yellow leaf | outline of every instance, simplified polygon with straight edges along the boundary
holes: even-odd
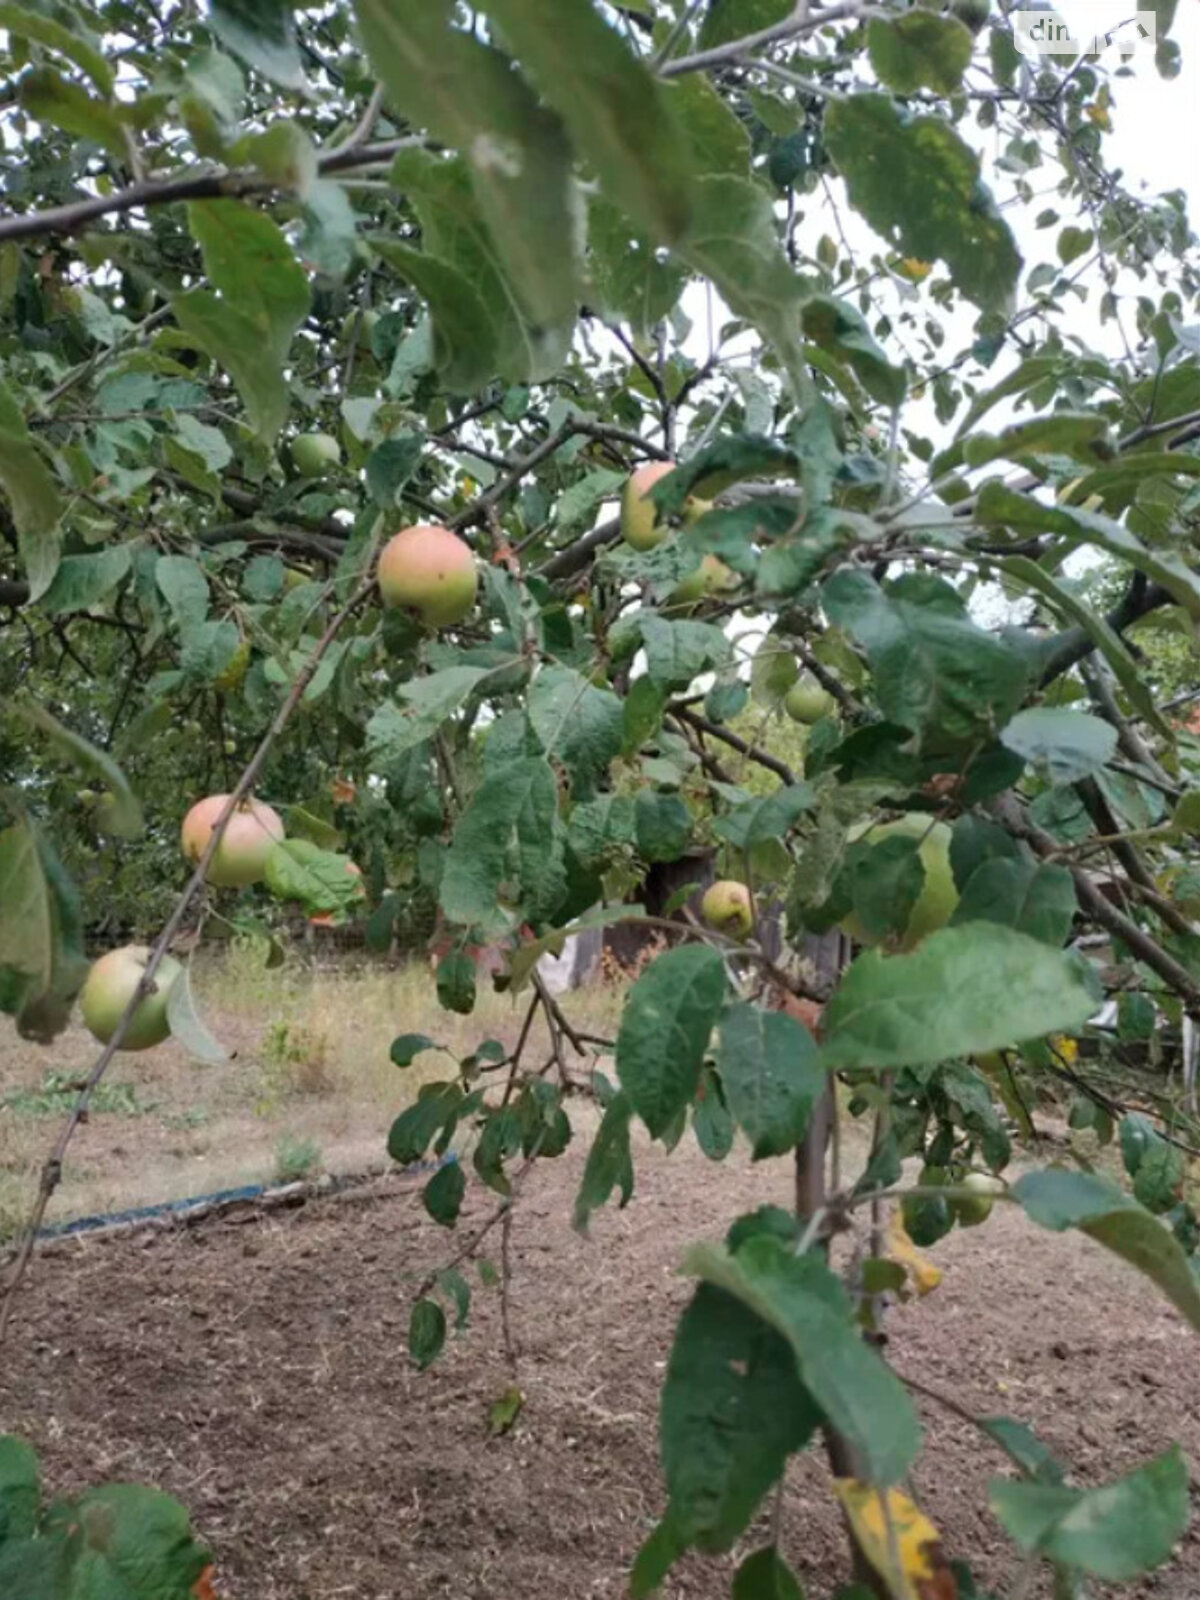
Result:
[[[926,278],[932,270],[932,264],[917,258],[902,258],[898,264],[900,272],[914,282],[920,282]]]
[[[905,1228],[901,1211],[897,1208],[892,1215],[888,1228],[886,1258],[901,1266],[909,1275],[918,1296],[923,1296],[936,1288],[943,1279],[943,1272],[921,1255],[914,1245]]]
[[[1052,1048],[1062,1061],[1069,1065],[1076,1061],[1078,1053],[1078,1045],[1076,1039],[1063,1035],[1056,1035],[1051,1037],[1050,1042]]]
[[[1105,131],[1111,131],[1112,123],[1107,107],[1096,103],[1091,103],[1084,108],[1086,114],[1092,122]]]
[[[894,1489],[884,1491],[852,1479],[836,1479],[833,1486],[863,1554],[887,1584],[895,1600],[957,1600],[957,1583],[947,1563],[937,1529],[913,1501]]]

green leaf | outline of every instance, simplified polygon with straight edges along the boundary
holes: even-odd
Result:
[[[1109,723],[1093,715],[1067,708],[1041,706],[1020,711],[1001,732],[1001,742],[1033,767],[1038,775],[1053,786],[1071,784],[1094,774],[1112,758],[1116,749],[1116,729]]]
[[[696,173],[705,175],[724,174],[744,178],[749,174],[751,147],[747,131],[734,111],[703,73],[698,72],[682,76],[667,88],[666,97],[670,110],[683,129],[690,147],[692,165]]]
[[[883,350],[872,337],[864,319],[853,305],[830,296],[812,296],[804,302],[800,313],[804,337],[836,357],[854,372],[871,398],[890,408],[900,406],[907,388],[907,376],[903,369],[890,364]],[[908,17],[924,16],[936,21],[927,11],[913,11]]]
[[[800,1256],[776,1237],[756,1233],[731,1256],[723,1247],[700,1243],[688,1249],[684,1269],[736,1298],[790,1342],[802,1384],[856,1455],[863,1480],[882,1486],[899,1482],[915,1458],[920,1444],[920,1427],[908,1392],[875,1350],[862,1340],[846,1290],[821,1258],[811,1252]]]
[[[854,916],[874,942],[892,935],[903,935],[908,927],[911,916],[926,887],[926,868],[920,852],[920,840],[914,837],[892,836],[864,849],[861,844],[847,863]]]
[[[433,1220],[445,1226],[452,1227],[456,1223],[466,1191],[466,1177],[461,1163],[455,1159],[444,1163],[424,1187],[422,1197],[425,1208]]]
[[[125,1600],[187,1600],[212,1560],[208,1551],[194,1539],[187,1512],[178,1502],[154,1489],[128,1484],[105,1484],[73,1499],[57,1499],[47,1510],[36,1536],[0,1544],[0,1593],[30,1596],[30,1600],[106,1600],[110,1595]]]
[[[726,977],[721,955],[705,945],[689,944],[670,949],[653,961],[629,990],[616,1044],[616,1066],[620,1083],[653,1137],[661,1137],[675,1116],[694,1099],[709,1038],[725,1001]]]
[[[620,753],[623,734],[623,709],[621,700],[609,690],[594,686],[589,679],[568,667],[544,666],[535,679],[526,704],[527,715],[548,757],[561,762],[585,790],[606,771],[612,760]]]
[[[1037,591],[1052,609],[1083,629],[1108,662],[1135,711],[1165,738],[1172,736],[1134,659],[1122,638],[1097,614],[1035,561],[1023,556],[1012,556],[1000,559],[997,565],[1012,578]]]
[[[13,707],[14,712],[43,733],[80,769],[99,778],[110,797],[104,813],[104,832],[125,839],[137,838],[145,828],[142,808],[122,770],[109,754],[61,723],[43,707],[23,700]]]
[[[798,303],[804,289],[782,250],[770,195],[750,179],[723,175],[701,177],[695,184],[692,225],[678,253],[701,275],[710,279],[732,311],[756,325],[776,350],[795,387],[803,389],[805,381],[799,350]]]
[[[655,326],[669,314],[678,301],[687,277],[686,270],[677,261],[661,259],[650,238],[634,228],[622,211],[601,196],[593,196],[588,205],[588,241],[589,301],[613,318],[629,320],[637,338],[647,339]]]
[[[634,681],[625,697],[622,709],[622,754],[635,757],[644,744],[656,734],[661,727],[667,699],[666,691],[648,675]]]
[[[93,555],[67,556],[60,561],[53,580],[41,598],[42,609],[49,615],[63,615],[90,609],[108,596],[127,576],[132,565],[132,551],[130,545],[120,544]]]
[[[722,1082],[730,1111],[750,1142],[753,1160],[784,1154],[801,1142],[815,1102],[826,1087],[827,1077],[819,1063],[816,1042],[805,1027],[785,1013],[738,1001],[726,1009],[719,1022],[719,1062]]]
[[[644,1600],[659,1588],[676,1560],[686,1552],[687,1543],[668,1511],[639,1547],[630,1574],[629,1584],[631,1600]]]
[[[553,329],[573,324],[578,299],[571,189],[570,148],[557,116],[540,107],[531,89],[502,53],[453,25],[451,0],[355,0],[354,11],[369,56],[395,110],[460,152],[470,169],[475,203],[504,265],[507,282],[532,330]]]
[[[423,1033],[407,1033],[396,1037],[393,1041],[389,1053],[390,1061],[401,1070],[410,1066],[417,1055],[429,1050],[442,1048],[432,1039]]]
[[[210,0],[210,16],[214,31],[226,46],[249,65],[286,89],[304,88],[304,75],[296,37],[292,0]]]
[[[1025,1424],[1004,1415],[978,1418],[981,1429],[1008,1454],[1026,1477],[1047,1483],[1061,1483],[1065,1473],[1050,1450]]]
[[[1024,696],[1030,670],[1022,652],[978,627],[964,612],[960,598],[940,580],[899,581],[884,591],[865,571],[842,569],[825,583],[822,600],[832,620],[846,629],[866,648],[874,674],[880,707],[886,719],[918,734],[923,751],[941,753],[979,742],[1012,717]]]
[[[930,934],[911,955],[885,956],[872,949],[853,962],[824,1012],[822,1062],[828,1068],[915,1066],[1008,1047],[1016,1042],[1079,1027],[1097,1010],[1097,998],[1076,959],[1012,929],[988,922],[976,922]]]
[[[191,982],[191,964],[189,960],[171,983],[167,995],[167,1017],[172,1037],[194,1058],[209,1064],[222,1065],[230,1059],[229,1054],[209,1030],[198,1013]]]
[[[1012,1185],[1011,1192],[1033,1222],[1054,1232],[1076,1227],[1139,1269],[1159,1287],[1195,1329],[1200,1332],[1200,1287],[1193,1277],[1182,1248],[1167,1227],[1108,1180],[1092,1174],[1052,1169],[1026,1173]]]
[[[524,1399],[522,1391],[515,1386],[509,1386],[489,1408],[488,1417],[489,1433],[495,1437],[505,1434],[513,1427],[523,1407]]]
[[[37,1457],[32,1447],[24,1440],[14,1435],[0,1435],[0,1548],[8,1541],[16,1541],[32,1537],[36,1527],[40,1493]]]
[[[576,313],[573,303],[558,324],[541,323],[527,312],[512,275],[512,266],[489,232],[476,202],[471,172],[464,160],[439,158],[421,150],[400,151],[392,167],[392,183],[405,193],[420,219],[424,252],[438,258],[464,278],[478,297],[491,323],[486,345],[494,350],[494,368],[513,383],[551,376],[568,352]],[[377,235],[371,240],[377,250],[385,249]]]
[[[185,556],[160,556],[155,564],[154,573],[156,586],[170,608],[174,619],[181,632],[196,626],[206,618],[209,605],[209,585],[196,559]]]
[[[67,1024],[73,999],[85,979],[88,965],[83,953],[83,930],[77,894],[54,855],[26,818],[0,832],[0,1009],[16,1015],[19,1035],[41,1043],[50,1043]]]
[[[852,205],[877,232],[905,255],[927,261],[940,258],[949,266],[956,287],[982,309],[1005,310],[1012,298],[1022,259],[988,189],[980,182],[980,160],[945,120],[931,116],[905,117],[886,95],[864,92],[831,101],[825,111],[824,134],[829,153],[844,178]]]
[[[434,328],[434,359],[445,386],[453,391],[470,392],[485,385],[499,369],[496,334],[487,309],[467,277],[452,264],[396,241],[375,237],[370,240],[375,251],[384,261],[416,288],[428,305]]]
[[[784,20],[794,8],[792,0],[710,0],[700,34],[700,48],[707,49],[746,37]]]
[[[975,517],[985,525],[1003,524],[1020,533],[1056,533],[1067,540],[1071,549],[1090,544],[1118,558],[1154,579],[1194,618],[1200,618],[1200,575],[1184,563],[1180,555],[1146,546],[1124,526],[1097,513],[1062,505],[1046,505],[995,480],[984,483],[979,492]]]
[[[390,1158],[404,1168],[423,1158],[434,1136],[463,1110],[464,1097],[457,1083],[435,1083],[423,1086],[416,1101],[395,1119],[389,1132],[387,1147]]]
[[[748,479],[797,477],[801,462],[796,452],[770,438],[752,434],[738,434],[726,436],[698,451],[653,485],[649,493],[662,517],[679,516],[684,510],[689,497],[711,498]],[[793,505],[790,509],[793,520],[797,512]]]
[[[58,52],[76,65],[88,76],[103,96],[110,97],[114,86],[113,71],[106,58],[83,33],[67,25],[65,21],[41,14],[26,5],[0,3],[0,26],[15,35],[34,41]]]
[[[341,912],[361,897],[362,889],[361,878],[351,870],[353,864],[347,856],[323,849],[304,838],[285,839],[272,847],[265,860],[264,881],[270,892],[280,900],[299,902],[311,915]]]
[[[459,665],[447,667],[424,677],[412,679],[398,690],[408,704],[402,708],[386,700],[380,703],[367,724],[366,733],[368,747],[383,761],[391,761],[433,737],[444,722],[460,709],[490,675],[489,669]]]
[[[974,43],[971,33],[958,19],[915,8],[892,20],[873,18],[867,28],[868,55],[876,74],[883,83],[901,95],[908,95],[926,86],[939,94],[951,95],[960,87],[963,74],[971,59]]]
[[[109,104],[90,95],[80,84],[66,79],[50,67],[39,67],[26,72],[19,80],[20,106],[31,116],[66,135],[98,144],[119,161],[126,159],[125,126],[121,114]]]
[[[686,689],[704,671],[721,666],[732,654],[732,647],[722,629],[711,623],[689,620],[672,621],[647,612],[640,615],[639,624],[649,677],[664,691]]]
[[[511,919],[499,907],[501,884],[514,879],[525,915],[549,914],[562,891],[562,832],[557,813],[557,786],[551,765],[542,758],[523,758],[502,763],[488,771],[458,822],[446,856],[439,891],[440,904],[448,920],[467,926],[506,929]],[[514,901],[511,882],[505,902]]]
[[[1101,413],[1053,412],[1030,421],[1011,425],[996,436],[979,434],[966,440],[963,450],[963,458],[969,467],[978,467],[1000,458],[1018,460],[1037,455],[1059,455],[1073,457],[1090,463],[1112,451],[1107,420]]]
[[[660,1450],[670,1502],[669,1516],[675,1554],[692,1543],[707,1551],[728,1550],[749,1524],[765,1494],[780,1477],[790,1454],[805,1447],[820,1417],[798,1377],[795,1358],[785,1338],[732,1293],[702,1282],[678,1322],[660,1402]]]
[[[203,254],[206,275],[217,294],[198,288],[175,294],[172,302],[177,322],[231,375],[245,403],[255,432],[265,441],[272,441],[285,421],[290,400],[282,369],[295,331],[309,310],[310,293],[307,277],[279,227],[263,213],[232,200],[194,202],[188,206],[189,227]]]
[[[587,1234],[592,1212],[606,1204],[614,1188],[620,1191],[619,1207],[623,1208],[632,1197],[634,1182],[630,1137],[630,1122],[634,1107],[626,1094],[618,1091],[608,1103],[589,1152],[573,1211],[573,1227],[582,1234]]]
[[[733,1576],[730,1600],[805,1600],[804,1592],[794,1574],[775,1546],[771,1545],[753,1552],[744,1558]]]
[[[450,951],[438,961],[436,973],[436,990],[438,1002],[442,1008],[461,1015],[470,1015],[476,1003],[476,969],[474,959],[464,950]]]
[[[19,406],[8,388],[0,382],[0,484],[9,502],[30,587],[30,601],[36,601],[45,593],[54,577],[59,558],[58,542],[54,537],[61,514],[61,501],[54,479],[30,437]]]
[[[440,1304],[428,1298],[421,1298],[414,1303],[410,1317],[408,1344],[410,1357],[421,1371],[427,1369],[441,1352],[445,1342],[446,1332],[446,1318]]]
[[[401,491],[408,483],[420,462],[425,446],[424,437],[417,432],[387,438],[374,448],[367,460],[365,473],[368,490],[375,503],[383,509],[393,509],[399,504]]]
[[[692,1127],[698,1145],[705,1156],[712,1161],[723,1161],[733,1147],[734,1123],[727,1105],[720,1077],[710,1067],[704,1066],[692,1111]]]
[[[588,0],[490,0],[490,11],[526,71],[564,121],[575,146],[610,198],[662,244],[682,236],[689,222],[691,165],[686,142],[656,79]]]
[[[1051,864],[1038,864],[1022,859],[993,859],[982,863],[967,880],[951,920],[952,926],[982,921],[1002,924],[1049,945],[1061,947],[1067,940],[1077,908],[1074,880],[1068,868]]]
[[[715,821],[713,830],[737,849],[745,849],[770,839],[783,840],[800,817],[813,808],[817,797],[810,785],[802,782],[779,788],[764,798],[755,799],[734,807],[731,812]]]
[[[1188,1471],[1178,1446],[1173,1446],[1157,1458],[1101,1488],[1084,1490],[1037,1483],[992,1480],[988,1493],[990,1509],[1022,1550],[1082,1570],[1109,1583],[1129,1580],[1166,1562],[1188,1519]]]

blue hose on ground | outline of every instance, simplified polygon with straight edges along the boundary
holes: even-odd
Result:
[[[284,1185],[257,1184],[129,1209],[121,1212],[89,1216],[41,1228],[37,1238],[59,1238],[146,1219],[152,1217],[185,1213],[200,1206],[221,1205],[254,1200]],[[454,1152],[448,1152],[436,1160],[417,1162],[398,1170],[401,1176],[417,1175],[436,1171],[458,1159]],[[333,1189],[343,1186],[334,1181]]]

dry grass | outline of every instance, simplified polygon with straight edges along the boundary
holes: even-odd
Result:
[[[312,968],[297,958],[271,969],[265,946],[246,941],[197,963],[193,980],[199,1008],[233,1058],[218,1068],[195,1063],[173,1042],[146,1053],[118,1057],[107,1081],[113,1091],[76,1137],[50,1221],[115,1210],[273,1179],[281,1148],[308,1150],[313,1164],[333,1173],[368,1171],[384,1166],[387,1128],[424,1082],[453,1074],[455,1064],[441,1051],[424,1052],[403,1072],[390,1063],[389,1046],[398,1033],[425,1033],[459,1059],[490,1037],[514,1046],[529,1002],[528,990],[514,1000],[481,987],[474,1013],[461,1017],[438,1009],[431,975],[423,964],[394,969],[371,965]],[[28,1211],[38,1174],[69,1099],[44,1092],[85,1074],[95,1048],[82,1028],[72,1027],[48,1051],[23,1043],[9,1029],[0,1034],[0,1239],[10,1235]],[[586,1032],[611,1038],[619,1015],[622,986],[607,982],[563,998],[572,1022]],[[551,1053],[545,1023],[540,1014],[530,1036],[526,1060],[537,1068]]]

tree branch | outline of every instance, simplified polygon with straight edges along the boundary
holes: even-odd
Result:
[[[279,191],[283,186],[253,170],[222,168],[206,172],[186,172],[175,177],[149,179],[108,194],[0,219],[0,241],[39,237],[48,234],[70,234],[103,217],[181,201],[217,198],[239,198]],[[427,147],[429,142],[421,136],[410,136],[373,144],[345,145],[317,156],[317,169],[323,176],[387,160],[404,148]]]
[[[75,1131],[86,1115],[92,1095],[124,1040],[134,1014],[143,999],[154,991],[156,974],[191,905],[205,886],[207,871],[236,808],[251,791],[264,766],[268,753],[295,711],[322,660],[340,632],[373,587],[374,576],[364,579],[351,597],[330,622],[238,780],[212,830],[207,845],[160,934],[150,950],[143,973],[112,1034],[95,1061],[67,1117],[40,1175],[37,1197],[28,1220],[0,1304],[0,1347],[4,1340],[18,1289],[25,1275],[48,1204],[61,1179],[63,1161]]]
[[[658,75],[665,79],[738,62],[755,50],[811,32],[835,21],[856,17],[861,10],[858,0],[850,0],[814,13],[807,0],[799,0],[792,13],[781,22],[713,48],[664,62],[658,70]]]
[[[786,784],[792,785],[797,782],[796,776],[785,763],[726,728],[707,719],[683,705],[673,702],[669,708],[671,714],[702,732],[721,741],[775,774]]]

